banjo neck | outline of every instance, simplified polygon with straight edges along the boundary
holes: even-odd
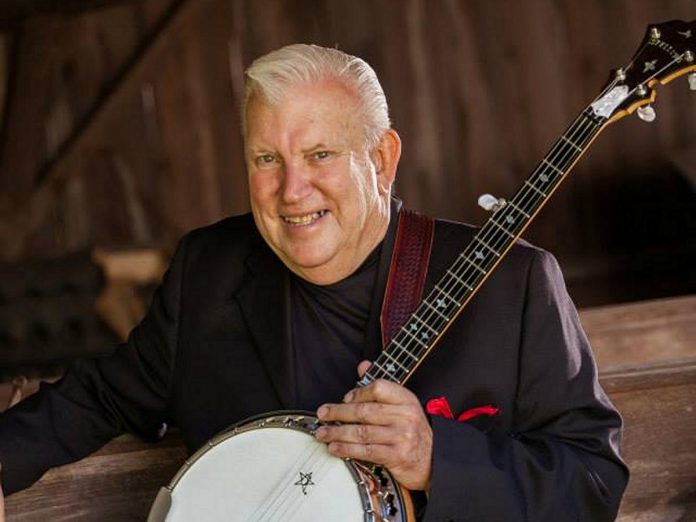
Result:
[[[479,205],[493,212],[464,250],[459,253],[440,279],[390,341],[356,386],[365,386],[378,379],[386,379],[403,385],[407,381],[492,273],[604,127],[636,111],[641,119],[650,122],[656,117],[651,105],[656,96],[655,87],[687,74],[691,89],[696,91],[696,37],[696,22],[675,21],[650,26],[638,50],[627,66],[616,70],[595,100],[586,107],[559,138],[510,200],[499,199],[487,194],[479,198]]]
[[[474,236],[464,250],[459,253],[440,279],[394,336],[357,385],[364,386],[378,379],[386,379],[403,385],[434,347],[450,325],[459,315],[503,259],[514,243],[521,235],[602,129],[607,119],[596,115],[591,106],[583,111],[560,137],[510,200],[497,199],[490,195],[482,196],[480,204],[493,212],[490,217]]]

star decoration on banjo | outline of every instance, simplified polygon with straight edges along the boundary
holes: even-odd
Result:
[[[307,495],[307,489],[308,487],[316,485],[312,480],[312,472],[304,473],[299,471],[300,479],[293,485],[300,486],[302,491],[303,495]]]

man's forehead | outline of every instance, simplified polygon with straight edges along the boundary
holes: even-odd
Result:
[[[282,98],[275,102],[270,102],[258,94],[251,95],[247,108],[247,116],[248,145],[252,148],[263,145],[264,141],[282,138],[296,143],[301,142],[302,148],[309,148],[324,144],[352,141],[362,138],[363,127],[360,122],[357,98],[344,87],[337,84],[321,84],[291,87]]]
[[[332,112],[336,112],[342,109],[352,112],[357,108],[359,101],[357,94],[349,87],[342,82],[335,80],[324,80],[320,82],[305,83],[289,86],[283,91],[283,95],[272,99],[265,97],[262,92],[253,92],[248,101],[249,106],[261,107],[278,113],[300,111],[309,114],[315,109],[327,108]]]

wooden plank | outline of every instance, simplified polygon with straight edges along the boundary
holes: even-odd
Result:
[[[599,307],[580,311],[580,318],[590,340],[601,372],[605,373],[645,366],[654,367],[666,363],[673,364],[679,361],[696,361],[696,296],[681,297],[648,301],[628,304]]]
[[[622,452],[631,470],[631,479],[621,507],[618,522],[683,522],[696,514],[696,387],[696,295],[618,305],[599,307],[580,311],[581,320],[591,342],[599,365],[602,385],[622,415],[625,423]]]
[[[105,521],[144,520],[158,489],[169,481],[185,459],[186,453],[180,438],[174,433],[155,445],[143,443],[128,435],[117,438],[95,454],[77,463],[51,470],[33,487],[6,498],[6,509],[9,521],[26,522],[37,522],[65,520],[91,522],[96,520]]]
[[[645,380],[646,387],[616,391],[609,396],[622,414],[625,424],[622,449],[625,458],[631,470],[631,479],[624,498],[618,520],[622,522],[680,522],[693,520],[696,513],[696,405],[696,371],[689,370],[690,380],[684,380],[675,385],[658,385],[657,381]]]
[[[696,381],[696,363],[692,362],[678,362],[680,363],[657,365],[653,367],[643,365],[636,368],[602,374],[599,379],[603,387],[610,395],[644,389],[662,388],[670,386],[678,386]]]
[[[605,386],[612,379],[632,382],[632,386],[614,386],[610,396],[625,418],[623,453],[632,471],[632,477],[621,508],[619,522],[656,522],[689,520],[685,516],[696,508],[693,495],[696,491],[696,417],[692,414],[696,406],[696,365],[691,367],[678,379],[664,379],[665,369],[656,370],[657,378],[647,369],[627,371],[603,378]],[[158,488],[168,482],[185,458],[185,451],[179,438],[174,433],[156,445],[147,445],[127,435],[116,439],[94,455],[80,462],[49,471],[38,484],[7,499],[7,509],[12,521],[41,522],[48,516],[56,520],[143,520]],[[678,375],[678,366],[671,372]]]

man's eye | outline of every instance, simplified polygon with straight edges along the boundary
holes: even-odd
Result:
[[[314,158],[320,160],[322,160],[330,157],[331,153],[329,151],[325,151],[321,150],[323,151],[318,151],[313,154]]]
[[[269,154],[264,154],[256,157],[256,163],[259,165],[264,165],[273,163],[275,159],[273,155]]]

